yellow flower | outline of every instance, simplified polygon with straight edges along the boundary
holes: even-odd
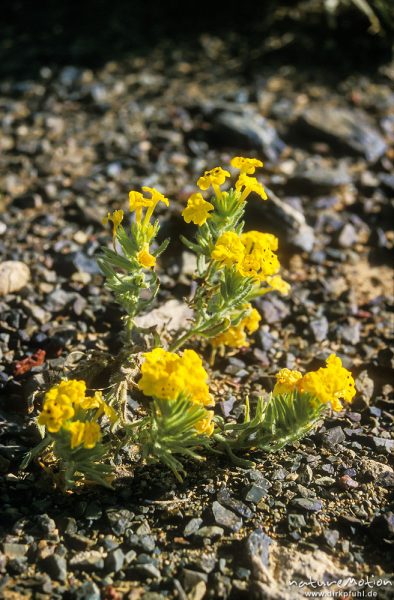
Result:
[[[144,218],[144,224],[145,226],[149,223],[154,211],[156,207],[159,202],[163,202],[168,208],[169,205],[169,201],[164,195],[154,188],[152,188],[147,186],[143,186],[142,189],[145,192],[151,195],[151,199],[150,200],[151,204],[148,209]]]
[[[276,375],[277,381],[273,391],[274,394],[278,394],[298,390],[302,392],[310,394],[322,404],[330,403],[334,411],[340,411],[342,408],[341,399],[350,404],[356,392],[354,380],[350,372],[342,366],[341,359],[333,354],[326,360],[326,367],[321,368],[316,371],[306,373],[303,377],[299,371],[291,371],[287,369],[283,369]]]
[[[97,420],[101,415],[105,414],[113,424],[118,418],[116,411],[105,402],[102,396],[102,391],[96,391],[93,397],[85,397],[80,403],[80,407],[85,410],[97,409],[95,416]]]
[[[263,200],[267,200],[267,195],[263,186],[255,177],[248,176],[245,172],[241,172],[238,179],[235,184],[235,187],[238,192],[242,192],[240,199],[241,202],[245,201],[249,194],[253,192],[260,196]]]
[[[291,370],[284,368],[276,374],[276,379],[277,381],[273,390],[273,394],[281,394],[293,392],[296,389],[299,382],[302,378],[302,373],[296,370]]]
[[[291,288],[290,284],[282,279],[282,277],[278,275],[274,275],[276,276],[268,276],[266,280],[268,284],[273,290],[277,291],[283,295],[288,295],[289,292]]]
[[[250,175],[254,174],[256,168],[263,167],[263,162],[257,159],[252,158],[238,157],[234,157],[230,163],[234,168],[238,169],[243,173]]]
[[[250,334],[254,333],[258,329],[261,317],[258,311],[249,304],[246,306],[251,310],[240,322],[237,326],[232,326],[222,333],[211,339],[211,344],[213,348],[228,346],[228,347],[237,348],[248,347],[250,343],[247,338],[246,331]]]
[[[190,196],[188,200],[186,208],[182,211],[182,215],[186,223],[192,222],[196,225],[200,226],[204,224],[209,217],[209,212],[213,210],[214,206],[210,203],[206,201],[200,193],[195,193]]]
[[[53,387],[45,394],[42,412],[40,414],[38,420],[39,424],[45,425],[48,431],[52,433],[58,432],[65,422],[74,416],[75,412],[74,407],[79,405],[80,401],[85,398],[86,386],[84,381],[71,380],[69,381],[63,381]]]
[[[333,354],[326,360],[326,367],[323,367],[314,372],[307,373],[299,383],[301,391],[307,392],[317,397],[323,403],[329,403],[336,412],[342,409],[341,399],[350,404],[356,393],[354,379],[349,371],[343,367],[340,358]]]
[[[231,176],[229,172],[225,170],[220,167],[217,167],[210,170],[204,172],[204,175],[199,178],[197,182],[198,187],[202,190],[207,190],[211,185],[215,193],[218,198],[221,198],[222,193],[219,187],[225,183],[226,178]]]
[[[151,208],[153,204],[152,200],[144,197],[142,193],[134,191],[129,191],[129,206],[131,212],[136,212],[136,222],[139,224],[142,218],[142,208]]]
[[[74,421],[74,422],[67,424],[67,430],[69,430],[71,434],[70,444],[72,449],[82,445],[87,449],[94,448],[97,443],[101,440],[101,435],[100,426],[94,422],[88,422]]]
[[[246,233],[241,234],[240,239],[244,246],[244,255],[242,260],[240,260],[237,266],[239,272],[246,277],[252,277],[260,281],[265,281],[267,277],[276,274],[280,268],[280,264],[278,258],[274,253],[273,249],[277,249],[277,238],[271,234],[265,234],[255,231],[251,231]]]
[[[140,265],[145,268],[149,269],[154,267],[156,263],[156,259],[149,251],[149,246],[145,244],[144,248],[139,251],[137,255],[137,259]]]
[[[212,258],[226,266],[231,266],[240,262],[243,258],[245,249],[239,236],[233,232],[225,232],[217,240],[212,253]]]
[[[106,225],[110,220],[113,224],[113,236],[115,239],[117,231],[123,219],[124,215],[124,211],[122,210],[115,210],[112,214],[108,213],[106,218],[105,216],[102,221],[103,225]]]
[[[157,348],[143,355],[145,360],[141,368],[141,377],[138,386],[145,395],[164,400],[176,400],[181,393],[197,404],[206,405],[212,404],[213,400],[208,388],[207,381],[208,376],[202,364],[201,358],[192,350],[184,350],[182,357],[161,348]]]
[[[194,426],[195,430],[200,434],[209,437],[211,436],[214,430],[214,424],[212,421],[214,415],[214,411],[206,411],[206,417],[197,422]]]
[[[249,334],[253,333],[258,329],[260,321],[261,321],[261,316],[258,311],[254,308],[252,308],[250,312],[241,322],[245,327]]]

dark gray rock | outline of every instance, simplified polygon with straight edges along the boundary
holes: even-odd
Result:
[[[200,518],[194,518],[189,521],[185,527],[184,532],[184,537],[188,537],[194,534],[200,527],[203,522],[204,521]]]
[[[346,437],[345,434],[340,426],[336,426],[329,429],[320,435],[324,444],[329,447],[332,447],[345,441]]]
[[[122,569],[125,563],[125,555],[121,548],[117,548],[108,554],[105,560],[105,568],[108,572],[112,572],[116,573]]]
[[[214,518],[216,523],[220,526],[226,527],[232,531],[237,531],[241,528],[243,523],[242,518],[238,516],[230,510],[226,508],[216,501],[214,501],[212,505],[212,510]]]
[[[256,528],[246,539],[246,550],[247,556],[250,562],[255,558],[260,559],[262,563],[265,567],[269,567],[269,558],[270,546],[273,540],[261,530]]]
[[[327,545],[332,548],[336,548],[335,547],[339,539],[339,532],[336,530],[329,529],[325,529],[323,532],[323,538]]]
[[[301,529],[301,528],[306,526],[306,524],[305,517],[301,514],[294,514],[290,513],[287,517],[289,530],[296,530]]]
[[[218,501],[222,504],[234,511],[244,518],[248,519],[252,517],[254,513],[245,503],[238,499],[231,496],[229,492],[225,487],[218,492]]]
[[[51,578],[62,582],[66,581],[67,577],[67,562],[65,558],[55,553],[47,557],[42,563],[42,568]]]
[[[134,517],[134,513],[126,509],[109,509],[106,511],[106,515],[109,522],[112,530],[115,535],[122,535],[125,533],[126,529],[130,528],[132,520]]]
[[[385,153],[387,146],[381,134],[362,111],[350,110],[344,108],[332,107],[327,107],[323,105],[316,105],[309,107],[300,117],[298,123],[305,131],[318,140],[327,141],[359,155],[363,156],[371,163],[375,162]]]
[[[327,337],[329,325],[326,317],[322,315],[322,317],[310,320],[310,326],[311,330],[314,337],[315,341],[319,342],[324,341]]]
[[[239,113],[227,111],[219,112],[213,115],[212,122],[213,130],[220,141],[235,147],[258,150],[267,158],[273,161],[277,160],[285,146],[273,126],[269,124],[265,118],[253,111],[250,110]]]
[[[182,571],[182,581],[184,590],[188,593],[192,591],[201,581],[207,584],[208,580],[208,575],[205,573],[184,568]]]
[[[309,512],[318,512],[322,510],[322,504],[321,500],[310,498],[293,498],[291,501],[291,505],[302,510]]]
[[[244,497],[247,501],[257,504],[263,497],[267,496],[268,492],[268,487],[259,481],[258,484],[253,484],[250,488],[246,490]]]

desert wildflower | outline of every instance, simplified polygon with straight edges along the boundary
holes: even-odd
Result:
[[[102,221],[103,225],[106,225],[110,220],[113,224],[113,238],[115,238],[119,227],[123,220],[124,215],[124,211],[122,210],[115,210],[112,214],[108,213],[106,218],[105,216]]]
[[[250,193],[253,192],[260,196],[263,200],[267,200],[268,198],[263,185],[254,177],[248,176],[245,172],[241,172],[238,179],[235,184],[236,191],[241,192],[240,202],[242,202],[246,200]]]
[[[137,260],[142,267],[149,269],[154,267],[156,263],[156,259],[149,251],[149,247],[147,244],[138,252],[137,256]]]
[[[69,380],[71,381],[63,381],[51,388],[45,395],[42,412],[40,414],[38,420],[39,424],[44,425],[50,433],[55,433],[59,431],[65,422],[74,416],[75,412],[75,406],[79,405],[80,401],[85,398],[86,385],[84,381]]]
[[[211,185],[216,196],[221,199],[222,193],[219,187],[225,183],[226,178],[231,176],[229,172],[225,170],[220,167],[216,167],[203,173],[205,174],[199,178],[197,182],[198,187],[202,190],[207,190]]]
[[[243,259],[245,250],[244,246],[239,236],[234,232],[225,232],[217,240],[212,253],[212,258],[222,264],[230,267],[235,264],[239,263]]]
[[[271,289],[277,291],[281,294],[284,295],[288,295],[289,292],[291,288],[290,284],[284,280],[282,278],[279,274],[274,276],[268,276],[266,280],[267,284],[269,285]]]
[[[185,350],[182,356],[166,351],[161,348],[156,348],[150,352],[144,354],[145,360],[141,368],[142,377],[139,382],[139,387],[145,395],[162,400],[175,400],[182,394],[195,403],[203,405],[208,405],[213,403],[212,397],[209,391],[207,383],[208,376],[202,364],[201,358],[192,350]]]
[[[73,421],[67,425],[66,429],[70,432],[71,436],[70,444],[72,449],[82,445],[84,448],[89,449],[94,448],[97,443],[101,440],[101,435],[100,426],[95,422],[91,422]]]
[[[241,234],[240,239],[244,247],[244,255],[242,260],[238,264],[238,270],[244,277],[252,277],[260,281],[265,281],[268,277],[277,273],[281,267],[279,261],[273,250],[277,248],[277,238],[270,234],[262,234],[255,231],[251,231],[246,233]]]
[[[235,326],[231,326],[225,331],[212,339],[211,344],[213,348],[218,348],[226,346],[234,348],[240,348],[249,346],[250,344],[247,337],[246,332],[250,334],[254,333],[258,328],[261,320],[261,316],[258,311],[249,304],[250,312],[241,320],[239,324]]]
[[[206,411],[206,416],[195,424],[194,427],[197,432],[198,433],[207,436],[211,436],[214,430],[214,424],[212,421],[214,415],[214,411]]]
[[[330,403],[334,411],[339,411],[342,409],[341,399],[348,403],[350,403],[354,397],[356,392],[354,380],[350,372],[342,366],[341,359],[333,354],[331,354],[326,361],[326,367],[323,367],[314,372],[307,373],[302,379],[299,384],[300,390],[314,395],[323,403]]]
[[[247,175],[251,175],[255,173],[255,169],[259,167],[263,167],[263,162],[257,159],[253,158],[238,157],[234,157],[230,163],[234,168],[239,169],[241,173],[246,173]]]
[[[213,210],[214,206],[209,202],[206,201],[200,193],[194,193],[189,197],[186,208],[182,211],[182,215],[186,223],[192,222],[196,225],[200,226],[204,224],[209,217],[209,212]]]
[[[159,202],[164,203],[168,208],[169,204],[169,200],[162,193],[155,189],[147,186],[143,186],[142,189],[145,193],[151,194],[150,203],[151,203],[148,209],[144,218],[144,224],[146,225],[150,220],[152,216],[154,210]]]
[[[296,390],[309,394],[318,400],[322,404],[330,403],[334,411],[340,411],[342,408],[341,399],[348,403],[351,402],[356,392],[354,380],[350,372],[342,366],[340,358],[331,353],[326,362],[326,367],[321,368],[316,371],[308,372],[304,376],[298,371],[292,371],[287,369],[283,369],[276,375],[277,381],[273,394],[280,393],[291,392]]]
[[[151,208],[153,203],[151,199],[145,198],[142,193],[134,191],[129,191],[129,207],[131,212],[135,211],[136,215],[136,222],[140,225],[142,218],[142,208]]]
[[[284,368],[279,371],[276,375],[276,383],[273,392],[275,394],[279,394],[290,393],[294,391],[297,387],[298,382],[302,379],[302,373],[297,370],[291,370]]]

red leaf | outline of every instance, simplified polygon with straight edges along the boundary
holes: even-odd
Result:
[[[33,355],[26,357],[15,363],[13,374],[16,377],[24,374],[31,370],[34,367],[42,365],[44,363],[46,354],[45,350],[38,349]]]

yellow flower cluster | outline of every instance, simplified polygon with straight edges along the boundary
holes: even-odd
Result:
[[[71,433],[71,443],[72,447],[83,443],[85,447],[93,447],[100,438],[100,428],[98,424],[94,422],[82,422],[78,420],[72,421],[73,417],[86,416],[82,411],[95,410],[93,418],[95,421],[104,414],[113,422],[117,419],[116,412],[103,400],[101,392],[97,392],[92,396],[86,396],[86,385],[84,381],[72,380],[67,381],[63,381],[51,388],[46,394],[44,399],[43,408],[38,418],[39,424],[44,425],[50,433],[55,433],[59,432],[61,428],[68,429]],[[75,440],[82,440],[77,445]],[[92,446],[92,440],[96,440]]]
[[[281,278],[277,279],[271,277],[278,272],[280,268],[280,264],[275,252],[278,247],[278,239],[272,234],[261,233],[257,231],[250,231],[239,235],[234,232],[225,232],[218,239],[212,252],[212,258],[223,266],[231,267],[235,266],[238,272],[245,277],[251,277],[261,282],[269,280],[271,287],[284,293],[288,293],[288,285]]]
[[[240,170],[240,174],[235,184],[235,189],[238,194],[240,203],[244,201],[252,191],[259,195],[262,199],[266,200],[267,196],[263,186],[255,177],[249,177],[254,173],[256,168],[264,166],[260,160],[252,158],[234,157],[231,161],[231,165],[235,168]],[[183,210],[182,215],[186,223],[192,222],[199,226],[204,225],[210,216],[210,212],[216,208],[209,202],[204,199],[201,193],[194,193],[189,197],[186,208]],[[231,175],[230,172],[219,166],[205,172],[198,180],[197,184],[200,189],[206,192],[211,186],[217,199],[223,199],[228,192],[222,192],[221,187]]]
[[[200,226],[204,224],[209,216],[210,211],[211,211],[215,208],[211,203],[206,201],[200,193],[194,193],[189,197],[186,208],[182,211],[182,215],[186,223],[192,222],[197,225]]]
[[[194,403],[204,406],[212,405],[214,401],[207,384],[208,375],[203,366],[201,359],[195,351],[186,349],[181,356],[160,348],[156,348],[144,355],[145,360],[141,367],[141,378],[138,385],[144,395],[163,400],[171,401],[178,399],[182,394]],[[211,434],[213,430],[213,422],[212,424],[213,411],[207,411],[207,415],[196,426],[196,430],[207,435]]]
[[[156,257],[149,252],[149,243],[153,229],[150,220],[156,207],[159,202],[163,202],[167,206],[169,206],[169,201],[164,195],[154,188],[145,186],[141,188],[149,197],[145,197],[142,193],[134,191],[129,191],[129,207],[131,212],[135,212],[136,216],[136,222],[139,226],[141,230],[145,232],[144,238],[148,238],[148,241],[143,242],[143,245],[138,252],[136,256],[138,262],[143,268],[150,269],[154,267],[156,263]],[[104,217],[102,221],[105,226],[110,220],[113,224],[113,239],[115,240],[119,228],[124,218],[124,210],[115,210],[112,214],[108,213],[106,217]],[[144,216],[143,209],[147,209]]]
[[[237,348],[246,347],[250,345],[250,343],[247,338],[247,333],[252,334],[258,329],[261,317],[258,311],[249,304],[247,307],[251,311],[240,322],[237,326],[229,327],[226,331],[212,339],[211,342],[212,347],[215,348],[226,346]]]
[[[303,376],[299,371],[286,369],[282,369],[276,376],[277,382],[273,391],[274,394],[280,394],[296,390],[310,394],[316,398],[323,404],[330,403],[334,411],[340,411],[342,408],[341,399],[350,404],[356,393],[354,380],[351,373],[345,368],[342,365],[341,359],[332,353],[326,361],[326,367],[321,368],[316,371],[307,373]]]

